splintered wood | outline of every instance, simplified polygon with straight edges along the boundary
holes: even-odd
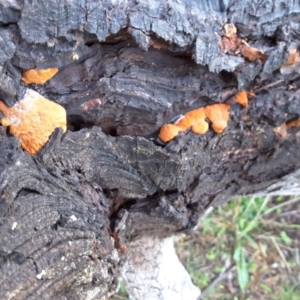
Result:
[[[34,156],[45,144],[56,127],[60,127],[66,132],[66,112],[64,108],[58,104],[43,97],[38,93],[28,88],[23,99],[16,103],[13,107],[9,107],[0,100],[0,110],[5,116],[1,121],[2,125],[10,127],[10,133],[16,136],[20,139],[21,146],[28,152]]]

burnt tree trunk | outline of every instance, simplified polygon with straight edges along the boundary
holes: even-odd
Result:
[[[31,0],[2,0],[0,4],[0,98],[10,107],[21,99],[26,89],[30,88],[65,107],[68,118],[68,131],[64,134],[58,128],[43,149],[34,157],[23,151],[17,138],[9,134],[5,127],[0,127],[0,293],[6,299],[97,299],[114,292],[129,243],[145,237],[164,238],[192,229],[209,207],[219,205],[236,195],[270,192],[275,193],[287,193],[282,178],[295,189],[291,193],[299,192],[300,142],[299,127],[291,127],[281,136],[273,129],[300,117],[299,71],[300,5],[295,1],[271,1],[153,0],[149,1]],[[205,135],[197,135],[189,130],[181,133],[169,143],[162,143],[157,137],[160,127],[192,109],[216,103],[225,103],[241,90],[254,91],[247,109],[236,103],[231,105],[229,123],[224,132],[217,135],[211,128]],[[235,24],[238,37],[263,53],[263,58],[251,59],[236,53],[228,53],[221,47],[225,23]],[[23,71],[34,68],[45,69],[59,67],[59,72],[43,85],[27,85],[20,80]],[[292,53],[295,59],[285,65]]]

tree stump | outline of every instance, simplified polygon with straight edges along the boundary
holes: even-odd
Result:
[[[45,146],[34,156],[21,149],[19,139],[9,134],[5,127],[0,127],[0,291],[5,299],[100,299],[115,292],[129,245],[145,238],[162,239],[191,230],[210,207],[219,205],[238,195],[261,193],[284,194],[299,193],[300,140],[298,121],[300,115],[299,78],[299,29],[300,5],[292,1],[250,1],[172,0],[130,1],[52,0],[48,1],[28,0],[4,0],[0,4],[0,100],[12,107],[30,89],[63,106],[67,113],[67,132],[56,129]],[[196,134],[190,128],[180,131],[171,141],[163,142],[157,137],[163,124],[174,124],[190,110],[225,103],[229,106],[229,121],[223,132],[217,134],[208,120],[209,130],[204,134]],[[21,79],[25,71],[35,69],[58,68],[58,72],[43,84],[26,83]],[[247,103],[237,102],[237,95],[243,91],[249,99]]]

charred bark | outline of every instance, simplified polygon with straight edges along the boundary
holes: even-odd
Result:
[[[288,128],[284,137],[274,131],[275,127],[300,117],[299,85],[300,81],[298,59],[283,68],[291,53],[297,53],[299,45],[300,4],[292,1],[212,1],[73,1],[7,1],[0,2],[0,98],[10,106],[20,99],[28,87],[20,80],[22,72],[27,69],[57,67],[60,71],[44,85],[30,85],[29,87],[66,108],[68,117],[68,131],[64,134],[57,129],[47,144],[36,156],[31,156],[21,149],[18,140],[1,127],[0,162],[0,221],[0,291],[8,299],[88,299],[99,298],[114,291],[122,263],[119,258],[127,243],[148,236],[163,238],[191,230],[209,207],[222,204],[233,196],[266,191],[272,187],[280,192],[282,178],[298,171],[300,164],[300,143],[298,127]],[[239,91],[253,89],[255,93],[247,108],[232,103],[230,110],[230,123],[221,135],[210,130],[204,135],[197,135],[190,131],[183,132],[166,145],[157,138],[160,127],[192,109],[216,103],[224,103]],[[263,58],[251,61],[243,56],[224,52],[221,46],[225,23],[235,24],[240,38],[264,53]]]

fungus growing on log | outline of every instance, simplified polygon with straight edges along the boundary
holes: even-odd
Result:
[[[185,115],[183,116],[174,123],[175,126],[178,127],[179,131],[184,131],[190,128],[195,122],[195,120],[191,118],[189,118],[189,117]]]
[[[185,131],[191,127],[192,131],[197,134],[202,134],[206,133],[209,127],[208,123],[205,120],[205,118],[209,119],[212,123],[212,128],[216,133],[220,133],[226,128],[229,117],[229,111],[230,105],[222,103],[223,104],[216,104],[203,107],[188,112],[182,117],[173,124],[166,124],[162,126],[160,132],[158,136],[162,141],[167,142],[171,140],[181,131]]]
[[[33,155],[37,153],[44,145],[48,140],[55,128],[60,127],[66,132],[66,112],[64,108],[58,104],[43,97],[38,93],[28,88],[23,99],[16,103],[13,107],[9,107],[0,100],[0,110],[5,116],[1,121],[2,125],[6,126],[10,126],[10,133],[16,136],[20,139],[21,145],[26,151]]]
[[[176,136],[177,136],[179,132],[179,128],[176,126],[172,124],[166,124],[162,126],[160,132],[158,136],[163,142],[167,142],[171,140]]]
[[[242,91],[240,92],[234,96],[234,98],[236,101],[237,102],[241,105],[245,107],[248,107],[248,100],[247,93],[244,91]]]
[[[47,69],[31,69],[24,72],[22,77],[21,79],[27,84],[33,84],[31,83],[38,84],[43,84],[49,80],[51,78],[57,73],[59,69],[57,68],[49,68]]]
[[[207,132],[209,128],[209,127],[208,123],[203,119],[199,119],[196,124],[192,126],[192,131],[197,134],[203,134]]]
[[[205,120],[206,116],[204,107],[200,107],[202,108],[195,109],[185,114],[186,117],[194,120],[192,128],[192,131],[197,134],[202,134],[206,133],[209,127],[208,123]]]
[[[287,60],[281,65],[283,66],[292,65],[299,62],[300,60],[300,53],[296,50],[298,49],[292,49],[289,54],[289,56]]]
[[[293,127],[297,127],[300,126],[300,119],[295,119],[297,120],[293,120],[286,123],[286,125],[288,129]]]
[[[258,59],[259,60],[264,64],[267,58],[267,55],[258,49],[251,47],[247,45],[243,45],[240,47],[240,51],[242,55],[250,61],[254,61]]]
[[[202,108],[195,109],[186,113],[185,116],[190,118],[194,120],[204,119],[206,118],[205,109],[204,107],[200,107]]]
[[[287,130],[291,128],[300,126],[300,120],[299,118],[295,120],[291,120],[287,122],[282,123],[281,125],[274,128],[273,129],[276,134],[281,138],[285,138],[287,134]]]
[[[222,103],[220,104],[216,104],[210,105],[206,107],[205,108],[206,117],[212,122],[212,126],[213,130],[217,133],[221,133],[226,128],[228,120],[229,120],[229,110],[230,106],[231,105]]]
[[[200,107],[202,108],[195,109],[186,113],[185,115],[174,123],[174,125],[178,127],[180,131],[184,131],[190,128],[191,127],[199,125],[203,127],[204,128],[205,126],[203,122],[206,116],[205,115],[205,111],[204,107]],[[204,133],[208,130],[203,130],[202,128],[201,132],[203,131],[202,135]],[[197,131],[200,131],[196,129],[194,129]],[[201,122],[200,123],[200,124],[197,123]],[[193,129],[192,130],[195,132]]]

